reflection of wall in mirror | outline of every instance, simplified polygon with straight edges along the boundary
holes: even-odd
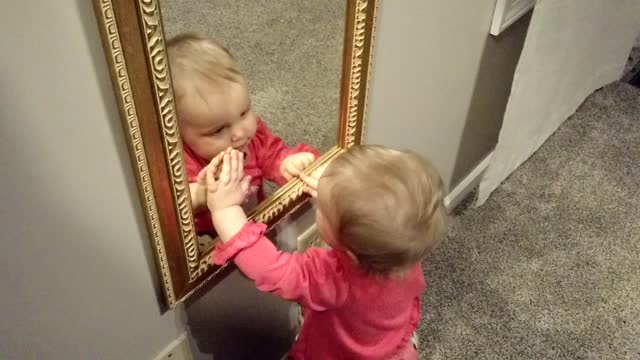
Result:
[[[414,0],[406,2],[382,2],[380,6],[379,25],[374,48],[374,59],[367,126],[367,142],[414,150],[433,161],[451,190],[470,174],[495,147],[514,72],[526,35],[529,16],[524,17],[509,27],[498,37],[490,36],[489,31],[496,0],[482,0],[426,1]],[[418,41],[415,34],[420,34]]]
[[[313,1],[279,0],[275,1],[235,0],[200,0],[194,1],[160,0],[166,36],[171,37],[183,32],[197,32],[205,34],[229,49],[237,59],[250,84],[255,111],[277,135],[281,137],[290,145],[302,142],[310,144],[323,152],[336,145],[338,117],[339,94],[345,9],[345,1]]]

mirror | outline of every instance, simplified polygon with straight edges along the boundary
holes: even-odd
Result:
[[[246,152],[247,167],[253,157],[265,154],[255,143],[261,126],[262,136],[269,129],[271,145],[281,139],[284,147],[297,149],[274,161],[252,160],[268,164],[259,168],[264,179],[276,180],[274,186],[257,183],[254,202],[247,203],[252,221],[264,223],[271,229],[286,215],[301,207],[308,198],[302,192],[303,185],[297,176],[288,176],[283,181],[282,160],[293,154],[308,152],[314,156],[300,168],[307,174],[329,162],[347,148],[361,143],[366,106],[369,71],[377,2],[360,0],[330,1],[159,0],[94,0],[94,7],[135,176],[167,308],[173,308],[206,282],[224,275],[225,266],[212,266],[211,257],[215,233],[203,231],[197,220],[207,209],[193,209],[192,186],[195,170],[186,153],[192,149],[201,169],[223,147],[211,146],[206,134],[220,134],[211,119],[221,122],[234,136],[233,146]],[[206,63],[207,57],[184,47],[185,39],[219,54],[227,61],[219,81],[194,81],[193,73],[210,80],[210,71],[189,72],[173,57],[176,53],[196,64]],[[235,131],[234,121],[256,124],[245,134]],[[258,196],[262,185],[265,196]]]
[[[207,211],[202,187],[197,184],[198,173],[217,155],[229,146],[245,152],[245,172],[252,176],[251,189],[244,207],[249,212],[296,173],[288,172],[283,162],[302,161],[301,168],[336,145],[346,1],[309,1],[281,0],[277,1],[233,0],[160,0],[160,4],[177,110],[177,117],[190,186],[197,188],[192,191],[191,200],[200,251],[208,251],[216,236]]]

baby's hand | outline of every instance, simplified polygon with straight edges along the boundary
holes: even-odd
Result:
[[[222,157],[225,153],[221,153],[221,154],[212,159],[210,163],[206,166],[199,172],[195,182],[189,184],[189,187],[192,205],[194,211],[198,211],[206,207],[207,203],[207,185],[206,176],[208,169],[212,167],[214,174],[214,178],[218,179],[221,168]]]
[[[281,164],[280,169],[281,174],[286,180],[290,180],[295,177],[301,174],[301,172],[315,160],[315,155],[311,153],[305,152],[290,155],[283,160]]]
[[[217,166],[213,166],[213,161],[208,167],[206,175],[207,191],[207,205],[211,213],[234,206],[238,206],[243,203],[248,192],[251,178],[248,176],[244,176],[244,162],[242,153],[235,150],[223,155],[222,162],[222,168],[220,173],[220,177],[216,180],[215,173]]]
[[[299,176],[302,181],[303,181],[305,185],[303,191],[315,198],[317,198],[318,194],[317,190],[318,188],[318,184],[319,180],[327,166],[326,164],[314,170],[311,175],[306,175],[301,172]]]
[[[195,207],[204,206],[206,199],[207,193],[206,176],[208,165],[199,172],[195,183],[190,183],[190,192],[192,203]]]
[[[233,149],[233,148],[230,147],[225,150],[221,152],[213,158],[208,166],[214,166],[214,179],[219,179],[221,171],[222,171],[222,166],[223,156],[226,154],[230,154]],[[205,184],[206,182],[206,173],[205,175]]]

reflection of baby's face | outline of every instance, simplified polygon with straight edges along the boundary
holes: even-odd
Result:
[[[255,134],[257,123],[256,117],[251,108],[251,103],[246,84],[229,82],[221,86],[200,86],[196,89],[182,98],[179,107],[179,116],[180,130],[183,141],[199,156],[208,161],[223,151],[230,147],[246,153],[250,142]]]

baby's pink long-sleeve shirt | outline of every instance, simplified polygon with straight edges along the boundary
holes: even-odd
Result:
[[[230,242],[216,244],[213,260],[218,266],[232,259],[245,275],[254,281],[259,290],[273,293],[287,300],[298,302],[303,308],[304,322],[298,338],[289,353],[289,358],[310,360],[317,359],[329,360],[350,359],[416,359],[417,355],[411,346],[410,339],[418,324],[420,317],[420,295],[425,288],[421,265],[414,266],[405,277],[380,276],[369,274],[361,270],[348,254],[339,250],[312,248],[303,253],[287,253],[280,251],[263,235],[266,229],[264,225],[249,222]]]

